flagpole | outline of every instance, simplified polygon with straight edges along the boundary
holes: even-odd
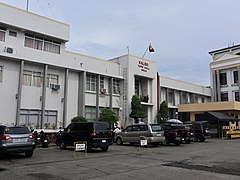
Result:
[[[27,4],[26,11],[28,11],[29,4],[29,0],[27,0]]]
[[[142,57],[143,59],[145,55],[148,50],[149,46],[148,46],[143,55]]]

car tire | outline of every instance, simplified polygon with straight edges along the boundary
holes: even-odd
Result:
[[[200,142],[204,142],[205,140],[205,138],[200,138],[199,140]]]
[[[175,141],[174,144],[176,146],[178,146],[182,143],[179,141]]]
[[[25,154],[26,157],[32,157],[33,153],[33,151],[26,151]]]
[[[106,147],[101,147],[101,149],[104,153],[105,152],[107,151],[109,147],[108,146]]]
[[[191,140],[186,140],[186,144],[190,144],[191,142]]]
[[[123,143],[120,137],[119,136],[116,140],[117,145],[122,145]]]
[[[60,149],[66,149],[66,146],[64,142],[62,141],[60,144]]]
[[[158,147],[159,145],[159,143],[154,143],[152,144],[154,147]]]
[[[162,140],[162,145],[166,146],[170,145],[169,144],[168,140],[164,140],[163,142]]]

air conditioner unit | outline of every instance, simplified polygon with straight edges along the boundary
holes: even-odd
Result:
[[[13,52],[13,48],[5,46],[4,51],[5,52],[12,54]]]
[[[102,88],[101,87],[100,91],[103,95],[104,94],[106,93],[106,89]]]
[[[50,84],[50,88],[53,90],[59,90],[60,89],[60,85],[58,84]]]

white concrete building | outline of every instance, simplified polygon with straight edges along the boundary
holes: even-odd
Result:
[[[210,52],[208,53],[212,56],[212,60],[214,60],[210,63],[211,73],[211,85],[213,88],[213,101],[215,102],[228,101],[239,101],[240,85],[239,87],[240,75],[240,45],[234,45],[229,47],[216,50]]]
[[[211,88],[198,85],[178,80],[163,76],[159,76],[160,86],[160,103],[164,101],[164,99],[167,103],[169,108],[169,112],[170,118],[188,119],[190,118],[186,117],[182,117],[181,118],[182,114],[178,114],[178,105],[181,104],[186,104],[203,103],[210,102],[211,100]]]
[[[64,127],[70,123],[72,117],[79,115],[85,116],[89,120],[94,120],[98,119],[101,108],[110,107],[119,115],[119,119],[122,126],[133,123],[133,121],[129,116],[131,109],[131,98],[135,93],[146,98],[142,103],[148,116],[143,122],[154,122],[157,111],[157,76],[156,63],[130,55],[127,55],[109,60],[108,61],[66,51],[65,44],[69,39],[69,25],[16,8],[0,3],[0,97],[1,101],[0,106],[0,123],[7,124],[27,125],[36,128],[47,128]]]

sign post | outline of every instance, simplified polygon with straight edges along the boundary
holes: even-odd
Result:
[[[74,142],[74,158],[76,158],[76,152],[79,152],[84,151],[84,154],[86,158],[87,156],[87,141],[80,141],[78,142]]]

